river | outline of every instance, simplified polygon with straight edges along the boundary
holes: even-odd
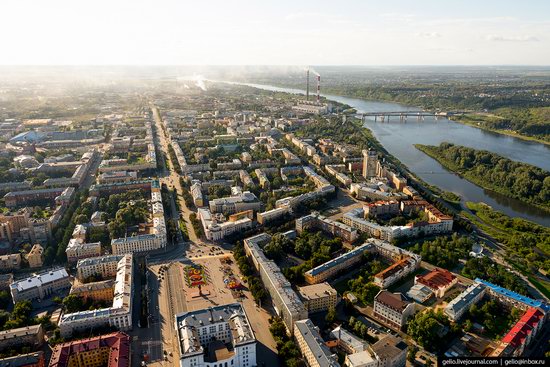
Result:
[[[464,201],[483,202],[510,216],[523,218],[550,227],[550,214],[536,207],[482,188],[445,169],[435,160],[415,148],[414,144],[438,145],[444,141],[477,149],[484,149],[501,155],[513,160],[530,164],[550,171],[550,146],[487,131],[441,118],[426,117],[422,122],[412,117],[401,123],[397,116],[388,121],[375,123],[374,118],[365,121],[365,125],[388,151],[402,162],[415,174],[425,181],[442,189],[460,195]],[[356,109],[358,113],[367,112],[418,110],[417,108],[394,103],[366,100],[327,94],[322,94],[325,98],[348,105]],[[250,83],[233,83],[273,91],[300,94],[306,94],[303,90]]]

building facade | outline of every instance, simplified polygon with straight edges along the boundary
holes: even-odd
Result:
[[[408,318],[414,313],[415,309],[414,303],[408,302],[401,293],[392,293],[382,289],[374,298],[374,302],[373,313],[374,317],[383,323],[395,329],[401,330],[405,324]]]
[[[298,292],[309,314],[326,311],[331,309],[335,309],[338,302],[338,296],[337,291],[326,282],[307,286],[299,287]]]
[[[256,366],[256,339],[248,318],[242,305],[235,303],[182,313],[175,316],[175,325],[179,343],[180,367],[223,367],[227,366],[242,367],[251,367]]]

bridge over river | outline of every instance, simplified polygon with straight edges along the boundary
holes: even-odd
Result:
[[[408,111],[394,111],[372,112],[366,112],[355,115],[359,118],[364,122],[367,117],[374,117],[374,121],[377,122],[379,119],[382,123],[387,119],[389,122],[391,117],[399,117],[400,121],[405,121],[408,117],[412,117],[418,120],[422,120],[426,117],[445,118],[454,115],[462,114],[465,113],[460,111],[452,112],[435,112],[425,111],[412,110]]]

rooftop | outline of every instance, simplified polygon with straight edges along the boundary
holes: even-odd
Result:
[[[407,350],[408,346],[401,338],[389,334],[371,346],[376,355],[381,359],[394,359],[402,353]]]
[[[322,283],[316,284],[300,287],[298,289],[299,293],[302,298],[306,300],[315,299],[323,297],[332,296],[330,295],[336,296],[337,292],[329,283],[326,282]]]
[[[503,338],[502,341],[504,343],[510,343],[513,347],[517,347],[525,342],[525,340],[532,331],[544,318],[544,313],[537,309],[532,307],[528,309],[525,313],[520,319]]]
[[[223,305],[189,312],[181,313],[175,316],[176,325],[178,332],[181,356],[185,356],[186,354],[203,353],[204,349],[199,340],[198,330],[203,327],[210,325],[215,325],[221,323],[229,323],[233,338],[232,342],[233,346],[255,342],[255,336],[242,305],[238,303]]]
[[[374,302],[380,303],[390,308],[399,312],[403,312],[410,303],[401,293],[392,293],[386,290],[382,290],[374,297]]]
[[[308,273],[313,276],[314,276],[327,270],[344,262],[353,257],[358,256],[370,249],[373,246],[369,243],[365,243],[355,248],[350,251],[343,254],[334,259],[328,261],[308,271],[306,274]]]
[[[47,284],[64,278],[68,278],[69,276],[65,268],[59,268],[51,271],[32,275],[33,276],[13,282],[10,286],[13,289],[17,289],[17,291],[21,292]]]
[[[541,300],[534,300],[528,297],[524,296],[512,291],[505,288],[501,287],[476,277],[475,281],[483,284],[489,288],[493,291],[507,297],[522,303],[530,307],[537,307],[542,309],[546,313],[550,311],[550,305],[549,305]]]
[[[456,313],[463,308],[469,306],[471,300],[477,297],[480,293],[484,291],[485,285],[476,282],[470,286],[450,302],[448,304],[446,307],[446,312]]]
[[[294,324],[304,339],[309,349],[315,358],[320,367],[340,367],[336,357],[332,354],[321,337],[317,328],[309,318],[305,320],[298,321]]]
[[[448,286],[452,281],[456,279],[456,276],[446,269],[436,268],[430,272],[424,275],[418,275],[416,279],[417,282],[423,284],[432,289],[436,289]]]
[[[130,367],[130,337],[124,333],[120,332],[109,334],[87,339],[76,340],[65,343],[59,344],[54,347],[49,367],[70,367],[70,357],[82,353],[105,348],[109,352],[107,367]]]

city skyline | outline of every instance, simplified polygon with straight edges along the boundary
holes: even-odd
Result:
[[[1,65],[310,65],[550,65],[550,20],[550,4],[543,1],[529,1],[529,6],[513,1],[460,2],[456,4],[427,1],[411,3],[399,1],[389,3],[350,1],[339,4],[327,1],[303,1],[297,4],[286,1],[259,4],[251,1],[194,3],[186,1],[131,1],[77,3],[61,0],[42,2],[28,0],[0,4],[0,11],[8,15],[0,25],[0,37],[5,51],[0,61]]]

